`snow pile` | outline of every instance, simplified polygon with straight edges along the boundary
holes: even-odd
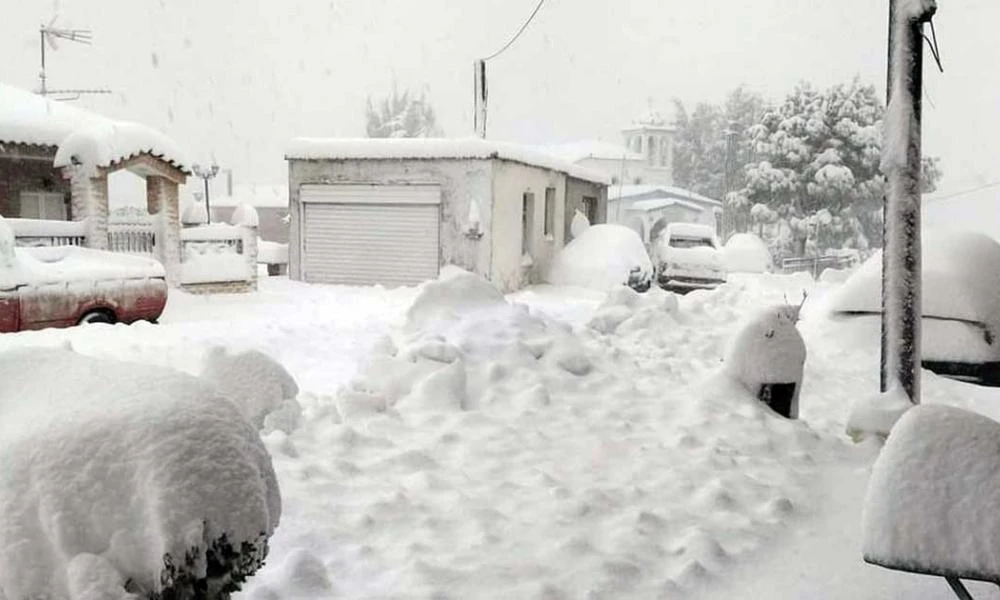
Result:
[[[268,241],[258,238],[257,244],[258,248],[258,263],[277,264],[288,264],[288,244]]]
[[[6,351],[0,358],[0,461],[4,466],[0,490],[0,594],[4,598],[124,598],[123,582],[141,597],[208,578],[208,590],[233,589],[225,577],[251,574],[267,554],[267,540],[279,522],[281,502],[271,461],[257,433],[245,419],[236,405],[196,378],[168,369],[87,357],[66,350],[35,350]]]
[[[104,117],[78,108],[69,103],[54,101],[40,95],[6,84],[0,83],[0,142],[7,142],[57,146],[68,136],[82,126],[102,124],[110,121]]]
[[[259,216],[257,210],[249,204],[245,203],[240,203],[234,210],[230,219],[230,223],[235,226],[240,226],[254,228],[259,227]]]
[[[1000,445],[1000,424],[984,416],[951,407],[924,404],[912,408],[899,420],[874,466],[865,502],[863,519],[865,560],[884,566],[995,581],[1000,575],[1000,471],[997,449]]]
[[[559,252],[553,260],[546,277],[547,281],[552,284],[584,287],[602,291],[628,284],[631,276],[637,281],[650,282],[653,272],[652,264],[639,236],[631,228],[614,224],[601,224],[591,226],[577,236]]]
[[[82,237],[86,235],[87,220],[73,221],[63,221],[43,219],[8,218],[7,223],[17,236],[24,237]]]
[[[266,354],[254,350],[235,353],[228,352],[225,348],[217,346],[208,352],[204,360],[201,377],[216,386],[240,406],[246,419],[259,429],[270,423],[269,429],[282,429],[289,433],[296,425],[294,418],[290,421],[286,417],[296,415],[299,409],[295,400],[299,390],[295,381],[282,365]],[[276,412],[281,413],[268,420],[268,416]]]
[[[723,262],[728,272],[763,273],[773,271],[773,260],[767,245],[758,237],[751,233],[736,233],[726,243],[723,250]]]
[[[798,394],[801,388],[806,349],[804,341],[796,326],[799,315],[799,307],[783,305],[764,309],[746,321],[732,340],[726,356],[725,365],[726,373],[744,385],[749,392],[755,395],[764,383],[796,383],[796,389],[790,412],[792,419],[798,416]]]
[[[208,223],[208,211],[204,204],[199,201],[195,200],[188,203],[181,214],[181,223],[185,225],[204,225]]]
[[[853,405],[847,422],[846,433],[857,442],[869,437],[874,437],[885,440],[896,423],[914,405],[900,386],[893,386],[889,391],[872,396],[859,398]]]
[[[625,334],[636,331],[646,332],[659,326],[670,326],[677,323],[679,318],[679,310],[677,296],[656,287],[643,295],[628,287],[619,287],[609,292],[605,300],[598,306],[588,324],[589,328],[604,334],[620,333]]]
[[[591,224],[586,216],[581,211],[576,210],[571,221],[571,236],[574,238],[578,237],[587,229],[591,226]]]
[[[105,167],[140,154],[148,154],[160,158],[182,170],[186,170],[187,161],[179,147],[169,138],[160,132],[149,127],[138,123],[109,121],[101,123],[94,123],[75,130],[59,143],[59,148],[54,159],[54,167],[60,167],[81,164],[91,168]]]

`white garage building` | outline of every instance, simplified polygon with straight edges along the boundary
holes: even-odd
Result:
[[[443,265],[452,264],[485,276],[506,292],[540,279],[554,254],[566,243],[573,212],[579,208],[594,222],[606,222],[607,184],[605,177],[525,147],[476,139],[304,139],[293,140],[288,150],[290,223],[289,272],[292,278],[315,283],[398,286],[416,284],[436,277]]]

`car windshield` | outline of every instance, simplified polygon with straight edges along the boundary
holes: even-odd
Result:
[[[669,240],[669,246],[675,248],[686,248],[707,247],[714,248],[714,244],[710,238],[700,237],[672,236]]]

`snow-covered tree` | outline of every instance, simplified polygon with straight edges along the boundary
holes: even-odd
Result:
[[[400,138],[437,137],[441,135],[441,130],[437,127],[435,114],[425,91],[418,96],[407,90],[400,92],[395,83],[390,94],[376,102],[369,96],[366,103],[366,135],[371,138]]]
[[[755,157],[744,169],[744,188],[735,195],[750,205],[762,204],[777,214],[781,224],[769,238],[776,255],[805,255],[811,245],[819,252],[827,248],[851,247],[863,249],[881,244],[884,179],[879,166],[881,152],[883,104],[874,87],[855,81],[821,91],[807,84],[800,84],[781,104],[766,112],[747,134]],[[926,159],[924,173],[925,189],[931,189],[940,174],[935,159]]]

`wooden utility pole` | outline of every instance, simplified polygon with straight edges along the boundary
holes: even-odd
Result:
[[[914,403],[920,403],[921,343],[921,247],[920,234],[921,176],[921,120],[923,25],[931,19],[936,11],[936,0],[890,0],[887,91],[888,105],[885,117],[881,167],[886,177],[887,190],[884,215],[882,294],[883,309],[882,332],[881,387],[883,392],[898,384]]]
[[[478,137],[484,139],[486,135],[487,95],[486,72],[486,61],[481,59],[474,62],[474,120],[475,132]]]

